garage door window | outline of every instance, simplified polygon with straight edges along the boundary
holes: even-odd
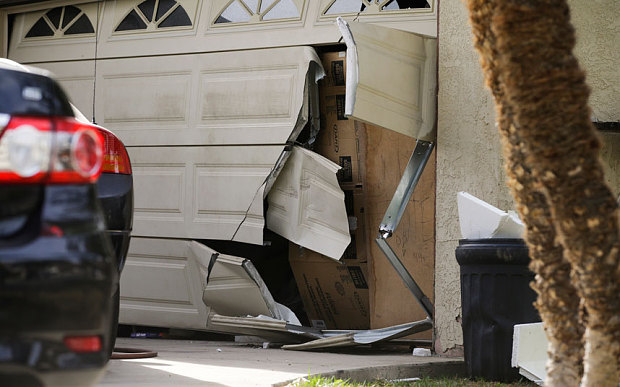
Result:
[[[412,10],[423,8],[430,8],[430,3],[426,0],[332,0],[324,10],[323,15],[333,15],[357,13],[363,12],[365,14],[381,13],[385,11]]]
[[[146,0],[133,7],[126,17],[120,22],[114,31],[123,31],[142,30],[175,27],[192,26],[192,22],[185,9],[176,0]]]
[[[298,3],[292,0],[234,0],[227,4],[214,22],[216,24],[254,22],[273,20],[294,19],[299,19],[301,15],[299,6],[303,6],[303,2]]]
[[[26,38],[45,37],[56,37],[65,35],[94,34],[94,27],[87,15],[79,8],[73,6],[55,7],[48,11],[35,22],[26,35]]]

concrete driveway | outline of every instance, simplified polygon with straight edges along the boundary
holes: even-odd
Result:
[[[432,357],[415,357],[408,353],[388,353],[384,351],[371,351],[367,349],[350,349],[346,353],[290,351],[231,342],[154,339],[140,339],[118,338],[116,346],[147,349],[158,352],[158,356],[153,358],[130,360],[111,360],[103,378],[98,386],[246,386],[261,386],[284,385],[291,380],[313,374],[333,375],[339,378],[358,380],[369,380],[378,378],[395,379],[426,375],[452,375],[461,374],[465,371],[462,359]]]

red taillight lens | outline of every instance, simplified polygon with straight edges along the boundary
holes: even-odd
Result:
[[[0,137],[0,182],[7,183],[50,183],[54,184],[71,183],[90,183],[95,182],[100,174],[103,160],[103,140],[101,135],[95,127],[81,123],[72,118],[62,118],[12,117],[8,124]]]
[[[0,138],[0,182],[38,183],[46,177],[50,164],[50,155],[52,147],[52,140],[51,136],[52,124],[49,119],[16,117],[9,121]]]
[[[104,129],[99,129],[104,139],[104,151],[102,172],[107,173],[131,174],[131,166],[129,157],[123,144],[115,135]]]
[[[80,353],[95,352],[101,351],[102,345],[101,338],[98,336],[69,336],[64,338],[64,343],[67,348],[74,352]]]

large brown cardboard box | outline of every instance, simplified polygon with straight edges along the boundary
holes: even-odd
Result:
[[[364,172],[365,130],[358,125],[355,121],[344,116],[345,93],[344,78],[344,57],[339,56],[345,52],[337,53],[323,53],[321,59],[327,74],[325,78],[321,80],[319,88],[321,117],[321,129],[317,137],[314,150],[342,167],[338,172],[338,179],[341,186],[359,187],[364,184]]]
[[[313,251],[291,243],[289,247],[289,261],[303,301],[304,307],[312,326],[321,329],[370,329],[369,299],[367,263],[354,259],[344,259],[340,263]]]
[[[346,51],[340,51],[336,52],[331,52],[321,53],[320,58],[326,74],[324,78],[321,80],[321,84],[325,89],[324,91],[328,94],[344,94],[346,83],[345,75],[346,73]]]

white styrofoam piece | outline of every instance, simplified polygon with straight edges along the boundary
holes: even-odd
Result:
[[[517,214],[512,211],[508,212],[499,209],[485,202],[466,192],[458,192],[457,199],[460,226],[462,238],[467,239],[498,238],[521,238],[524,231],[524,224],[519,218]]]
[[[432,354],[430,349],[428,348],[414,348],[412,352],[413,357],[414,356],[418,356],[422,357],[431,356]]]
[[[295,146],[286,164],[273,186],[268,196],[269,207],[267,213],[266,222],[269,229],[300,245],[337,260],[341,258],[351,239],[349,232],[349,224],[344,201],[344,194],[337,181],[336,172],[341,167],[322,156],[300,147]]]
[[[546,337],[542,323],[530,323],[528,324],[518,324],[514,326],[512,356],[511,361],[512,367],[518,367],[520,374],[540,385],[544,384],[546,377],[546,370],[548,341]]]

